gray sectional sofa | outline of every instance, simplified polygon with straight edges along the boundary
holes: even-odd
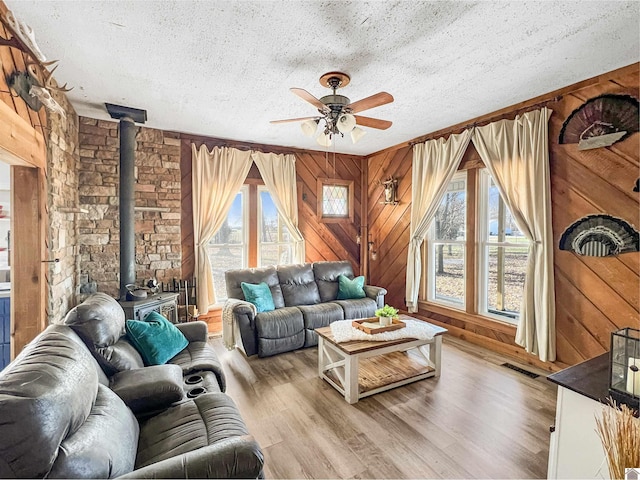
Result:
[[[18,357],[0,373],[0,478],[110,478],[122,476],[132,478],[257,478],[263,475],[263,456],[259,446],[250,435],[232,399],[225,392],[224,375],[214,350],[207,343],[207,328],[203,321],[177,325],[190,343],[165,365],[144,366],[139,354],[126,339],[124,313],[115,300],[103,294],[96,294],[70,312],[63,325],[51,325],[25,347]]]
[[[283,265],[252,269],[228,270],[225,275],[228,298],[242,300],[233,304],[233,318],[237,325],[241,340],[241,346],[247,356],[257,354],[263,357],[293,350],[317,345],[317,336],[314,329],[326,326],[332,322],[338,320],[372,317],[376,309],[384,305],[384,296],[387,292],[384,288],[365,285],[364,290],[367,297],[358,299],[338,300],[338,276],[342,274],[351,279],[355,278],[349,261],[331,261],[289,265]],[[251,305],[246,302],[241,286],[242,282],[254,284],[265,282],[272,293],[275,310],[255,314]]]

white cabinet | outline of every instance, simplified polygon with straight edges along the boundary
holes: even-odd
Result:
[[[564,387],[558,386],[555,426],[555,430],[551,435],[548,471],[548,479],[597,479],[610,478],[603,448],[596,431],[596,414],[600,419],[603,408],[610,408],[595,400]]]

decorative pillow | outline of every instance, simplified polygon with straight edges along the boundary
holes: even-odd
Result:
[[[352,280],[343,275],[339,275],[338,278],[339,285],[337,299],[339,300],[354,299],[365,298],[366,296],[363,288],[364,286],[364,276],[360,276],[356,277]]]
[[[184,349],[189,343],[183,333],[164,317],[155,311],[148,314],[143,321],[131,320],[126,320],[126,330],[131,342],[136,348],[142,357],[146,365],[160,365],[164,364]]]
[[[257,284],[252,284],[244,282],[241,282],[241,288],[246,300],[247,301],[255,305],[258,313],[276,310],[275,307],[272,295],[268,285],[264,282]]]

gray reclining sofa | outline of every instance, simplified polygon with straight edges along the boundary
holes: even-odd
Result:
[[[263,456],[259,446],[250,435],[233,401],[224,392],[224,376],[214,350],[207,344],[207,324],[196,322],[177,325],[190,343],[165,365],[144,366],[139,354],[126,339],[124,313],[115,300],[103,294],[95,294],[68,314],[64,325],[50,325],[25,348],[0,374],[0,478],[110,478],[122,476],[133,478],[255,478],[263,476]]]
[[[233,305],[233,316],[241,337],[241,346],[247,356],[257,354],[261,357],[269,356],[305,347],[317,346],[317,336],[314,329],[326,326],[337,320],[373,317],[376,309],[384,306],[384,296],[387,292],[384,288],[364,285],[366,298],[338,300],[338,276],[342,274],[350,279],[354,278],[353,270],[349,261],[329,261],[292,265],[284,265],[252,269],[229,270],[225,273],[226,285],[228,298],[243,300]],[[276,310],[255,314],[251,305],[246,302],[241,286],[242,282],[254,284],[264,282],[269,286]]]

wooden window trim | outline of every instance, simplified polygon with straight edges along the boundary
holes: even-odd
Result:
[[[320,223],[335,223],[347,221],[353,223],[354,219],[354,181],[350,180],[319,178],[318,177],[317,182],[316,199],[317,197],[317,216]],[[348,189],[348,215],[344,216],[325,216],[323,213],[323,185],[333,185],[346,186]]]
[[[488,317],[477,314],[468,313],[463,310],[451,308],[443,305],[431,303],[427,301],[419,300],[418,305],[421,312],[430,312],[457,320],[462,321],[503,333],[511,336],[515,336],[516,330],[516,325],[492,317]]]

